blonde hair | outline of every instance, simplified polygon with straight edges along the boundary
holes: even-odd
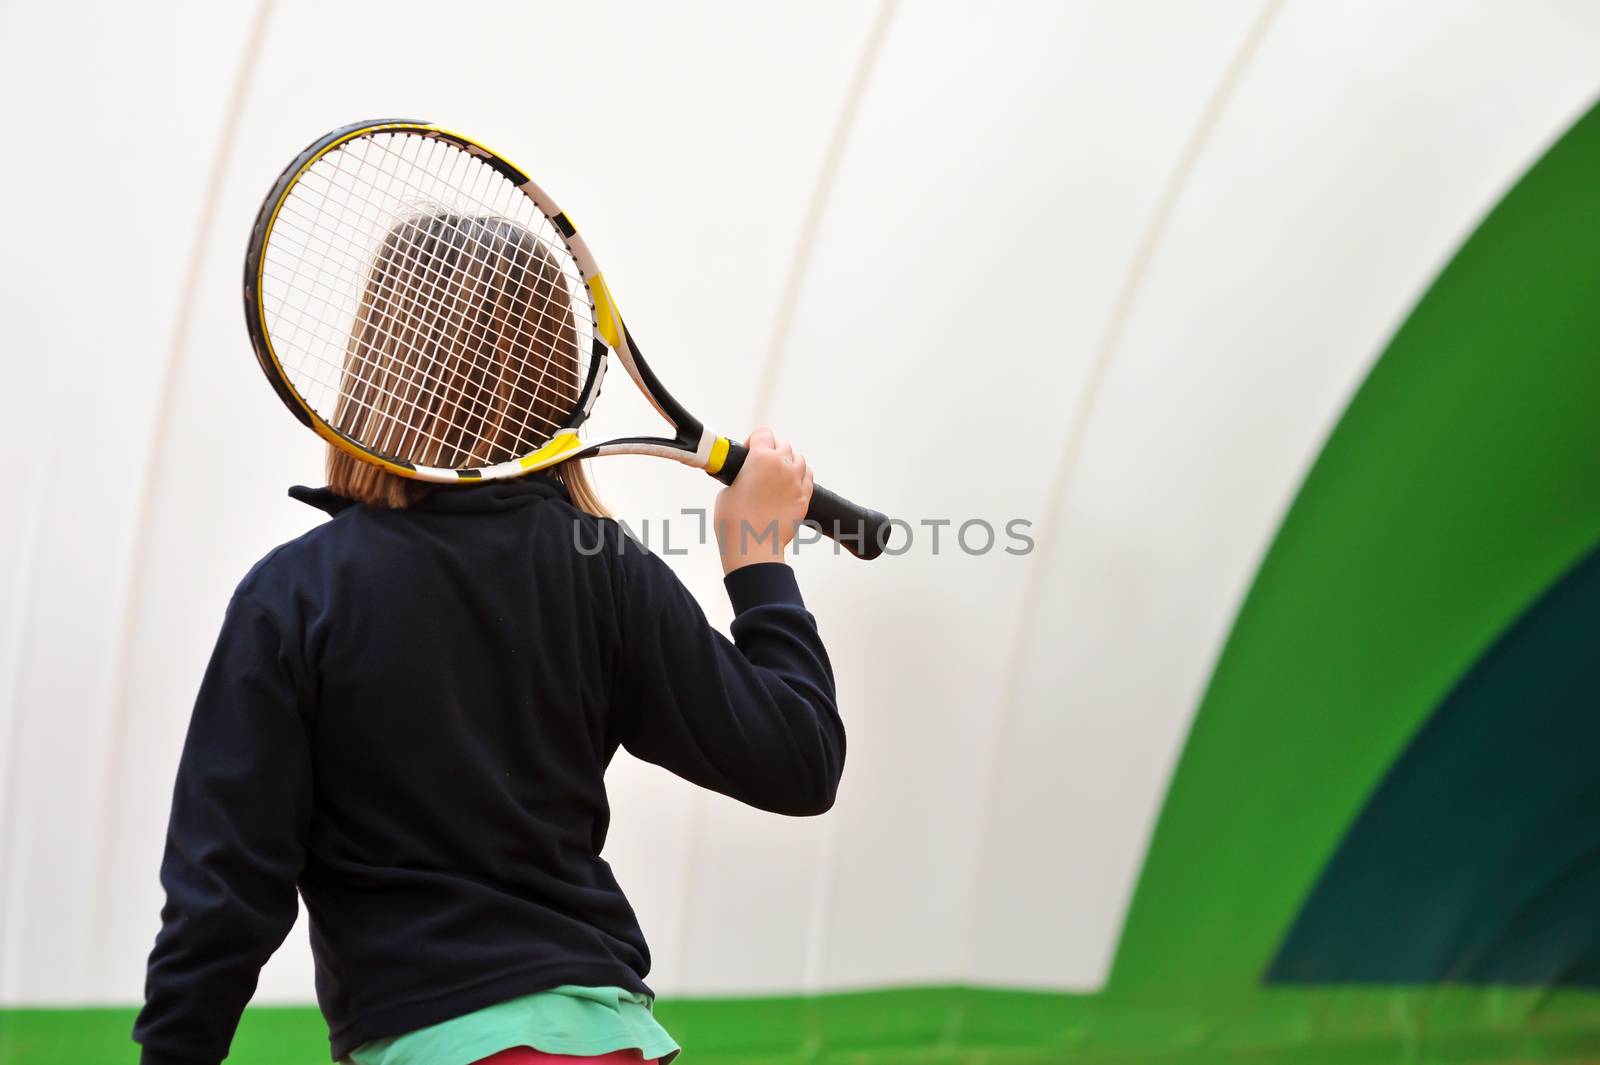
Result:
[[[405,218],[391,228],[376,256],[348,345],[333,427],[367,447],[418,464],[448,468],[492,465],[533,451],[561,426],[577,400],[583,372],[569,291],[554,257],[532,233],[509,219],[436,211]],[[405,508],[448,486],[401,476],[330,444],[326,462],[329,488],[341,495],[375,507]],[[576,507],[597,516],[607,516],[582,462],[570,461],[547,471],[563,484]]]

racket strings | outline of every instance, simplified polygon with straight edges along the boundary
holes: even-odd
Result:
[[[398,231],[392,234],[374,270],[366,302],[359,311],[347,361],[345,394],[369,400],[355,411],[341,408],[335,427],[379,450],[394,453],[405,452],[426,463],[442,450],[454,448],[449,425],[437,426],[436,415],[441,404],[451,399],[439,386],[449,387],[448,371],[441,375],[438,353],[440,323],[418,315],[416,285],[392,283],[392,276],[415,276],[416,259],[421,250],[412,243],[406,254],[412,261],[393,259]],[[394,328],[375,327],[374,323],[387,320]],[[433,446],[418,449],[418,440]]]
[[[481,461],[488,455],[507,457],[530,441],[529,423],[538,427],[540,442],[559,426],[577,394],[575,359],[558,359],[553,351],[542,352],[540,381],[531,387],[526,380],[528,365],[516,355],[556,336],[561,351],[573,352],[572,330],[554,331],[547,323],[553,294],[544,291],[537,325],[529,329],[527,301],[505,300],[505,281],[485,276],[485,258],[470,247],[464,252],[454,249],[445,259],[459,276],[450,287],[450,304],[441,307],[434,289],[439,284],[424,257],[421,270],[413,257],[406,266],[417,283],[401,285],[400,318],[421,318],[429,323],[423,350],[430,360],[425,367],[418,360],[406,360],[408,382],[418,384],[417,369],[434,396],[430,408],[439,427],[430,435],[447,437],[460,453]],[[395,326],[395,285],[375,294],[388,320],[379,326],[379,343],[390,340]],[[559,362],[571,367],[562,374],[564,386],[553,392],[548,382],[549,369]],[[435,465],[457,465],[457,456],[423,452],[422,461]],[[499,455],[480,446],[498,440]],[[488,273],[527,273],[523,270],[492,270]],[[461,236],[459,220],[450,239]],[[514,365],[516,373],[508,380],[506,370]],[[463,254],[467,270],[460,274]],[[496,393],[491,403],[487,391]],[[409,450],[409,440],[399,446]]]
[[[269,270],[266,276],[280,282],[284,288],[297,292],[311,299],[330,307],[335,307],[337,302],[331,295],[325,295],[303,287]],[[444,308],[443,300],[449,297],[443,286],[435,284],[440,276],[435,272],[435,277],[424,279],[419,274],[419,280],[435,292],[434,308],[436,312],[442,312]],[[543,328],[536,331],[543,339],[550,340],[558,338],[558,334],[552,330]],[[576,384],[581,384],[581,379],[574,376],[569,379]],[[352,284],[359,283],[353,280]]]
[[[441,271],[424,269],[414,273],[414,278],[417,285],[435,289],[445,288],[441,283]],[[405,181],[406,186],[413,196],[423,194],[423,190],[413,182]],[[475,205],[484,206],[481,197],[468,197]],[[458,164],[471,159],[464,154],[457,152],[458,158]],[[502,267],[496,271],[504,281],[507,272]],[[547,327],[539,330],[549,339],[550,331]],[[438,142],[430,141],[426,142],[435,146],[435,155],[438,151]],[[341,166],[337,168],[340,173],[351,173],[345,168]],[[575,378],[575,374],[570,373],[566,376],[571,380]],[[373,187],[371,182],[361,181],[370,188]],[[486,170],[489,168],[479,166],[479,170]],[[444,309],[441,307],[435,307],[436,311]],[[478,249],[482,258],[482,247]],[[389,155],[395,155],[391,151]],[[348,280],[348,273],[345,279]]]
[[[323,357],[313,356],[318,365],[328,372],[321,374],[313,373],[309,367],[302,366],[303,378],[326,386],[331,390],[337,389],[339,377],[344,367]],[[552,430],[560,426],[547,416],[537,416],[527,401],[535,397],[524,387],[521,392],[526,398],[521,402],[513,402],[513,406],[523,413],[524,417],[535,416],[541,419],[545,428]],[[362,354],[361,349],[355,349],[350,356],[350,361],[370,367],[372,361]],[[350,402],[377,411],[380,409],[366,402],[360,397],[346,394],[341,401]],[[381,337],[388,334],[390,330],[380,327],[375,330]],[[423,432],[423,436],[435,442],[439,442],[437,438]],[[406,379],[416,381],[416,374],[408,374]],[[417,381],[418,386],[425,386],[427,382]],[[362,441],[371,445],[377,441]],[[444,390],[451,388],[447,383]],[[398,453],[392,449],[389,453]],[[418,405],[412,402],[413,407]]]
[[[542,438],[559,425],[566,412],[541,386],[528,387],[515,349],[530,347],[525,314],[507,306],[504,290],[485,277],[482,259],[463,254],[462,231],[451,224],[427,241],[418,241],[415,233],[405,234],[406,255],[385,254],[384,269],[375,272],[372,290],[353,340],[351,380],[376,391],[386,404],[369,404],[390,415],[382,436],[374,436],[363,417],[338,427],[368,444],[389,452],[403,452],[428,465],[453,465],[510,455],[527,437],[530,420],[540,427]],[[475,306],[471,321],[463,317],[464,307],[444,316],[434,313],[414,284],[394,284],[393,275],[415,275],[420,264],[442,260],[457,273],[454,285],[457,301]],[[518,362],[518,375],[508,380],[505,367]],[[567,387],[559,398],[569,404],[574,391]]]
[[[265,257],[263,302],[274,349],[292,384],[324,420],[376,452],[415,463],[443,467],[492,465],[531,450],[572,419],[588,373],[594,314],[581,274],[550,222],[514,184],[478,158],[433,137],[385,134],[361,138],[324,156],[303,174],[279,210]]]
[[[423,309],[425,313],[441,317],[447,325],[453,328],[464,328],[467,323],[460,310],[447,305],[443,300],[448,297],[437,291],[421,292],[421,288],[434,289],[432,282],[425,282],[420,286],[415,286],[419,294],[425,295],[427,306]],[[582,385],[575,368],[558,367],[553,360],[548,364],[557,379],[575,389]],[[565,343],[567,336],[542,326],[530,331],[532,338],[545,343]],[[400,316],[391,314],[380,323],[375,325],[376,332],[386,339],[393,339],[393,328],[398,326],[401,320]],[[312,356],[321,366],[336,371],[341,368],[337,364],[316,355],[313,351]],[[366,358],[359,349],[349,354],[348,358],[361,359]],[[326,379],[318,377],[319,382]]]
[[[370,256],[357,256],[347,248],[334,245],[323,235],[324,257],[331,253],[340,258],[350,269],[341,271],[341,281],[359,285],[362,276],[370,264]],[[280,218],[286,215],[306,225],[308,229],[301,231],[292,230],[311,240],[319,239],[318,222],[291,208],[290,204],[298,201],[286,201],[279,213]],[[365,177],[342,166],[336,155],[326,159],[332,172],[350,178],[353,182],[365,185],[375,192],[381,191]],[[582,289],[585,284],[573,260],[568,256],[562,255],[565,276],[570,288]],[[408,182],[407,190],[418,197],[425,196],[423,190]],[[472,198],[473,206],[487,209],[480,200]],[[458,153],[464,161],[472,159],[464,153]],[[399,159],[392,149],[383,149]],[[326,301],[326,298],[312,294],[314,298]],[[485,172],[494,173],[488,167],[482,167]],[[434,145],[441,142],[429,141]]]
[[[364,406],[370,410],[378,410],[382,409],[366,403],[361,403],[357,406]],[[416,376],[414,370],[404,375],[407,379],[416,380]],[[425,436],[432,436],[434,435],[419,427],[421,433]],[[359,349],[353,348],[351,353],[359,357],[360,353]],[[388,446],[393,447],[392,441]],[[326,358],[322,362],[327,363]]]
[[[518,192],[514,200],[525,216],[538,218],[541,232],[535,235],[546,250],[552,253],[553,261],[562,266],[567,290],[586,293],[586,286],[574,260],[565,251],[565,246],[555,236],[552,224]],[[476,171],[480,186],[485,182],[506,186],[510,183],[490,167],[457,148],[434,139],[425,139],[430,152],[436,155],[441,152],[454,157],[456,165],[450,180],[453,186],[460,187],[458,172],[463,166]],[[408,162],[402,153],[396,152],[385,140],[373,139],[373,146],[398,164]],[[462,198],[476,209],[487,214],[496,211],[481,196],[463,193]],[[425,195],[424,191],[402,177],[408,191],[415,195]],[[552,304],[542,304],[541,325],[544,313]],[[407,139],[413,142],[424,139],[412,137]]]
[[[416,271],[411,280],[413,287],[426,294],[430,312],[446,317],[451,325],[459,326],[464,324],[464,320],[456,309],[450,306],[453,296],[444,273],[431,267],[425,267]],[[564,335],[544,324],[545,318],[541,317],[538,326],[532,330],[533,335],[546,342],[560,342],[566,339]],[[334,306],[334,299],[302,288],[290,281],[283,280],[284,287],[303,293],[308,297],[329,306]],[[575,372],[568,372],[566,382],[577,386],[582,382]],[[497,274],[504,280],[514,283],[514,278],[500,269]],[[279,276],[269,271],[268,276],[274,278]],[[521,301],[525,308],[528,301]]]
[[[456,287],[465,299],[454,301],[478,304],[473,320],[467,319],[468,307],[444,306],[435,293],[421,291],[435,286],[423,278],[429,271],[421,268],[439,256],[437,248],[416,247],[418,234],[402,229],[395,231],[412,246],[397,270],[392,245],[386,263],[374,276],[372,296],[358,317],[358,333],[364,337],[364,344],[351,346],[351,359],[367,363],[362,351],[396,343],[413,348],[425,343],[433,353],[447,336],[465,334],[473,339],[471,344],[453,350],[457,359],[468,353],[476,361],[486,343],[502,350],[502,362],[509,363],[500,344],[508,330],[493,325],[489,304],[502,296],[493,282],[486,280],[484,259],[480,254],[467,258],[467,272]],[[446,405],[465,399],[465,388],[449,370],[451,359],[435,360],[427,369],[427,381]],[[546,430],[556,428],[560,418],[532,406],[540,397],[524,388],[525,398],[506,397],[526,425],[529,416],[537,415]],[[527,300],[522,297],[522,269],[500,270],[509,279],[514,316],[525,329]],[[446,261],[457,258],[462,237],[482,245],[454,219],[448,232],[437,235],[454,246]],[[416,360],[407,360],[406,382],[420,389],[423,383],[416,375]],[[429,324],[431,332],[425,340],[416,335],[421,324]],[[512,383],[513,394],[521,385],[521,374]],[[534,333],[551,335],[551,331],[541,325]],[[497,376],[497,387],[505,387],[503,372]],[[409,277],[409,282],[394,283],[396,277]],[[459,262],[445,268],[459,270]],[[487,289],[487,293],[474,293],[472,289]],[[570,344],[570,334],[561,340]]]
[[[421,461],[431,465],[454,465],[463,457],[482,463],[496,453],[482,445],[511,438],[514,442],[526,438],[529,416],[535,417],[545,432],[558,427],[565,410],[549,401],[540,387],[527,388],[520,375],[508,381],[505,370],[514,360],[513,349],[528,340],[517,336],[518,324],[526,332],[526,315],[514,308],[509,316],[503,292],[497,293],[481,259],[469,258],[460,288],[476,305],[473,321],[455,320],[455,328],[445,329],[434,315],[416,313],[414,288],[402,288],[402,306],[381,306],[394,298],[394,288],[375,278],[375,298],[366,308],[407,320],[412,331],[429,330],[427,338],[401,337],[407,355],[440,357],[442,369],[430,368],[430,379],[441,383],[427,398],[422,423],[432,425],[431,432],[410,419],[410,426],[443,450],[422,449]],[[415,373],[402,373],[403,385],[390,378],[379,389],[414,407],[424,405]],[[437,257],[437,249],[424,247],[412,239],[408,257],[398,261],[399,273],[414,272],[420,258]],[[386,330],[377,339],[358,331],[356,348],[377,346],[392,341]],[[531,255],[506,255],[516,272],[527,273]],[[463,234],[457,229],[442,236],[454,245]],[[415,369],[416,358],[398,360],[404,370]],[[397,446],[412,451],[414,441],[404,437]],[[363,360],[362,374],[370,370],[374,360]],[[545,261],[538,262],[541,275],[547,273]],[[384,447],[396,447],[394,440],[383,440]],[[543,366],[554,365],[555,359],[546,359]],[[520,403],[518,393],[529,398]]]

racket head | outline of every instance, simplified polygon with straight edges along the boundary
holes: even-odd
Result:
[[[353,123],[322,135],[294,158],[269,190],[252,228],[244,266],[244,311],[253,350],[274,391],[295,416],[334,446],[405,477],[445,483],[516,477],[586,453],[577,433],[599,393],[608,354],[623,343],[621,320],[591,253],[566,215],[515,165],[473,139],[428,122],[394,119]]]

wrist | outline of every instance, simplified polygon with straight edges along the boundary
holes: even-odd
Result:
[[[723,572],[726,576],[746,567],[763,564],[773,564],[786,565],[783,549],[771,546],[758,550],[740,550],[725,546],[720,553]]]
[[[785,548],[792,536],[784,536],[778,522],[770,521],[763,526],[744,519],[718,518],[716,532],[723,571],[725,575],[747,566],[765,563],[784,563]]]

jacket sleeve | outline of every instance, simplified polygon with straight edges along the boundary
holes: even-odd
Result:
[[[631,753],[702,786],[766,811],[792,815],[818,815],[833,806],[847,748],[831,668],[812,615],[806,610],[792,571],[785,563],[761,563],[737,569],[724,580],[735,612],[732,643],[709,624],[697,602],[665,562],[629,541],[623,549],[619,607],[621,642],[615,686],[623,747]]]
[[[166,895],[161,928],[148,962],[145,1001],[132,1035],[143,1045],[143,1065],[215,1064],[226,1056],[241,1014],[256,987],[260,968],[286,937],[297,915],[296,882],[301,869],[311,809],[311,775],[308,739],[300,710],[303,687],[298,656],[287,646],[279,626],[263,607],[236,594],[229,607],[196,701],[178,771],[161,873]]]

